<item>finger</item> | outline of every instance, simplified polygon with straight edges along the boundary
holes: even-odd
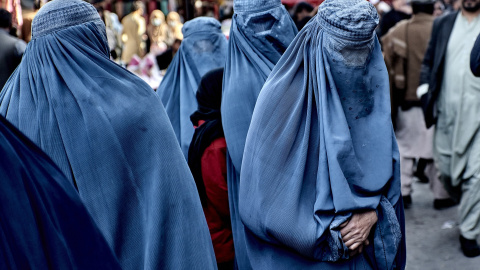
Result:
[[[364,245],[367,246],[371,243],[369,241],[367,238],[364,242]]]
[[[358,248],[361,244],[360,242],[357,242],[353,244],[349,247],[350,250],[354,250]]]
[[[342,236],[342,237],[346,235],[353,230],[352,229],[350,226],[346,226],[344,227],[340,230],[340,232]]]
[[[360,247],[354,250],[350,251],[349,252],[349,256],[352,257],[360,253],[360,252],[362,245]]]
[[[339,226],[339,228],[343,228],[348,225],[349,221],[348,219],[347,221],[346,221]]]
[[[358,243],[358,244],[362,244],[362,241],[360,241],[357,239],[352,239],[346,242],[343,243],[345,243],[345,247],[346,246],[351,249],[353,248],[350,248],[353,244]]]
[[[352,233],[347,234],[345,237],[342,237],[344,243],[346,243],[353,240],[353,241],[357,241],[362,240],[357,234],[350,232]],[[359,241],[362,242],[364,241]]]
[[[364,252],[363,251],[363,244],[359,246],[358,251],[360,253]]]

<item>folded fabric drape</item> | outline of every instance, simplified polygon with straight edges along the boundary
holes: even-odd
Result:
[[[221,109],[223,126],[226,140],[228,153],[227,162],[229,199],[237,265],[241,269],[250,269],[244,242],[244,230],[238,214],[238,185],[240,178],[240,171],[245,141],[258,94],[271,71],[297,33],[297,29],[289,14],[282,5],[280,0],[234,0],[234,13],[229,40],[229,44],[224,75],[222,105]]]
[[[239,194],[239,210],[241,218],[249,234],[246,241],[248,255],[254,269],[403,269],[405,265],[405,252],[403,207],[400,196],[399,154],[390,118],[389,87],[388,76],[379,43],[374,32],[379,17],[373,5],[363,0],[326,0],[320,7],[318,13],[300,32],[277,64],[260,92],[248,132],[240,177]],[[342,240],[338,227],[357,211],[377,210],[378,221],[370,235],[372,244],[359,256],[349,257],[348,250]]]
[[[0,197],[0,269],[121,269],[118,261],[98,228],[86,209],[74,187],[45,153],[3,118],[0,115],[0,189],[3,193]]]
[[[120,262],[122,269],[215,269],[216,263],[209,233],[194,181],[179,147],[161,101],[149,86],[138,77],[111,61],[104,26],[95,8],[86,2],[78,0],[54,0],[43,7],[34,19],[32,31],[33,39],[29,44],[21,63],[0,94],[0,112],[50,156],[72,183],[76,183],[79,195]]]
[[[225,58],[227,50],[227,42],[226,38],[221,31],[221,25],[215,18],[199,17],[185,23],[182,30],[184,38],[180,47],[168,69],[157,91],[165,107],[168,116],[172,125],[185,157],[188,158],[188,149],[193,136],[194,130],[190,120],[190,115],[196,111],[197,107],[196,92],[201,79],[210,70],[223,67],[225,63]]]

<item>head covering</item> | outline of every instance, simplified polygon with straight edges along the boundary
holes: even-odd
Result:
[[[320,7],[318,13],[297,36],[275,67],[259,95],[248,133],[242,164],[239,197],[239,208],[241,219],[248,229],[247,245],[253,269],[373,269],[403,269],[405,265],[405,252],[403,207],[400,196],[399,154],[390,118],[389,89],[388,76],[379,43],[374,31],[378,21],[378,15],[372,4],[363,0],[326,0]],[[338,226],[347,220],[354,211],[377,210],[378,221],[370,237],[370,244],[361,255],[349,257],[347,248],[341,238]]]
[[[21,63],[0,94],[0,114],[4,116],[44,150],[60,168],[71,183],[76,183],[80,197],[118,258],[123,269],[211,269],[215,267],[215,259],[209,233],[193,179],[179,147],[160,100],[149,86],[136,76],[109,60],[104,26],[94,7],[81,0],[55,0],[46,4],[39,12],[34,20],[33,39],[29,44]]]
[[[147,32],[150,38],[152,43],[160,43],[164,42],[166,38],[167,26],[166,22],[165,21],[165,16],[162,11],[158,10],[155,10],[151,13],[150,18],[150,22],[148,26],[147,27]]]
[[[194,132],[194,128],[190,121],[190,116],[197,108],[197,101],[195,95],[202,76],[211,70],[224,66],[227,47],[227,41],[221,30],[221,25],[216,19],[205,17],[199,17],[185,23],[183,30],[184,39],[178,51],[175,55],[157,91],[164,105],[182,150],[186,159],[188,154],[188,150]]]
[[[221,112],[228,153],[227,162],[229,197],[236,257],[239,269],[249,269],[245,248],[243,244],[243,225],[239,218],[237,209],[238,195],[238,184],[245,140],[257,97],[265,81],[273,68],[297,33],[297,29],[292,19],[279,0],[234,0],[234,7],[235,13],[233,17],[224,76],[222,104]]]
[[[180,19],[180,15],[176,12],[172,11],[170,12],[169,12],[166,19],[167,26],[167,38],[166,42],[168,46],[172,46],[175,41],[175,40],[180,39],[178,40],[183,40],[183,36],[182,31],[183,25]]]
[[[0,174],[2,178],[0,182],[2,193],[0,197],[0,251],[0,269],[121,269],[119,264],[108,244],[83,204],[74,187],[53,163],[48,156],[2,117],[0,115]]]
[[[206,73],[202,78],[197,91],[196,96],[198,104],[198,109],[189,117],[196,128],[188,152],[188,163],[191,170],[197,186],[202,204],[206,203],[207,197],[204,182],[203,182],[201,161],[203,154],[206,149],[215,139],[224,137],[223,128],[221,122],[221,115],[220,111],[222,94],[223,68],[219,68]],[[205,122],[199,125],[201,120]]]

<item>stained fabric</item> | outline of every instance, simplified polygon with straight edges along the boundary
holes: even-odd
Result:
[[[202,204],[206,203],[207,197],[204,183],[202,175],[202,158],[205,150],[211,145],[214,140],[224,137],[223,128],[221,122],[221,115],[220,111],[222,91],[223,68],[210,71],[202,77],[196,94],[196,98],[198,103],[198,108],[190,117],[192,123],[196,128],[188,152],[188,163],[191,170],[197,186]]]
[[[246,141],[239,186],[239,213],[247,231],[246,243],[248,256],[253,269],[405,269],[405,248],[403,206],[400,194],[399,154],[390,118],[389,80],[379,43],[374,31],[378,21],[378,15],[373,5],[364,0],[326,0],[320,7],[317,15],[302,29],[273,70],[261,91],[256,104]],[[363,253],[350,258],[337,226],[345,222],[355,211],[376,210],[378,221],[369,237],[371,243]]]
[[[194,128],[190,120],[190,115],[196,111],[197,107],[196,92],[201,79],[208,71],[224,66],[227,49],[227,40],[220,30],[221,26],[219,22],[212,18],[204,17],[200,17],[187,22],[182,29],[184,38],[178,51],[175,55],[157,91],[164,105],[182,150],[186,158],[188,158],[188,151],[194,132]]]
[[[48,156],[2,117],[0,115],[0,168],[2,196],[0,198],[0,269],[121,269],[118,262],[103,236],[80,199],[74,187],[54,164]]]
[[[0,112],[51,157],[71,183],[76,183],[80,197],[117,257],[123,269],[214,269],[216,264],[209,233],[196,188],[187,164],[181,152],[161,101],[149,86],[136,76],[109,60],[105,28],[95,8],[86,2],[78,0],[55,0],[45,5],[39,12],[33,22],[33,39],[29,44],[21,63],[0,94]]]

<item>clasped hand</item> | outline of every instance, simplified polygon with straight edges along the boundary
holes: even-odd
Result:
[[[372,227],[377,222],[378,218],[375,210],[370,210],[370,211],[358,213],[354,213],[350,219],[340,225],[340,232],[342,236],[343,241],[347,247],[350,251],[350,256],[353,256],[359,253],[363,252],[363,247],[369,245],[368,237]]]

